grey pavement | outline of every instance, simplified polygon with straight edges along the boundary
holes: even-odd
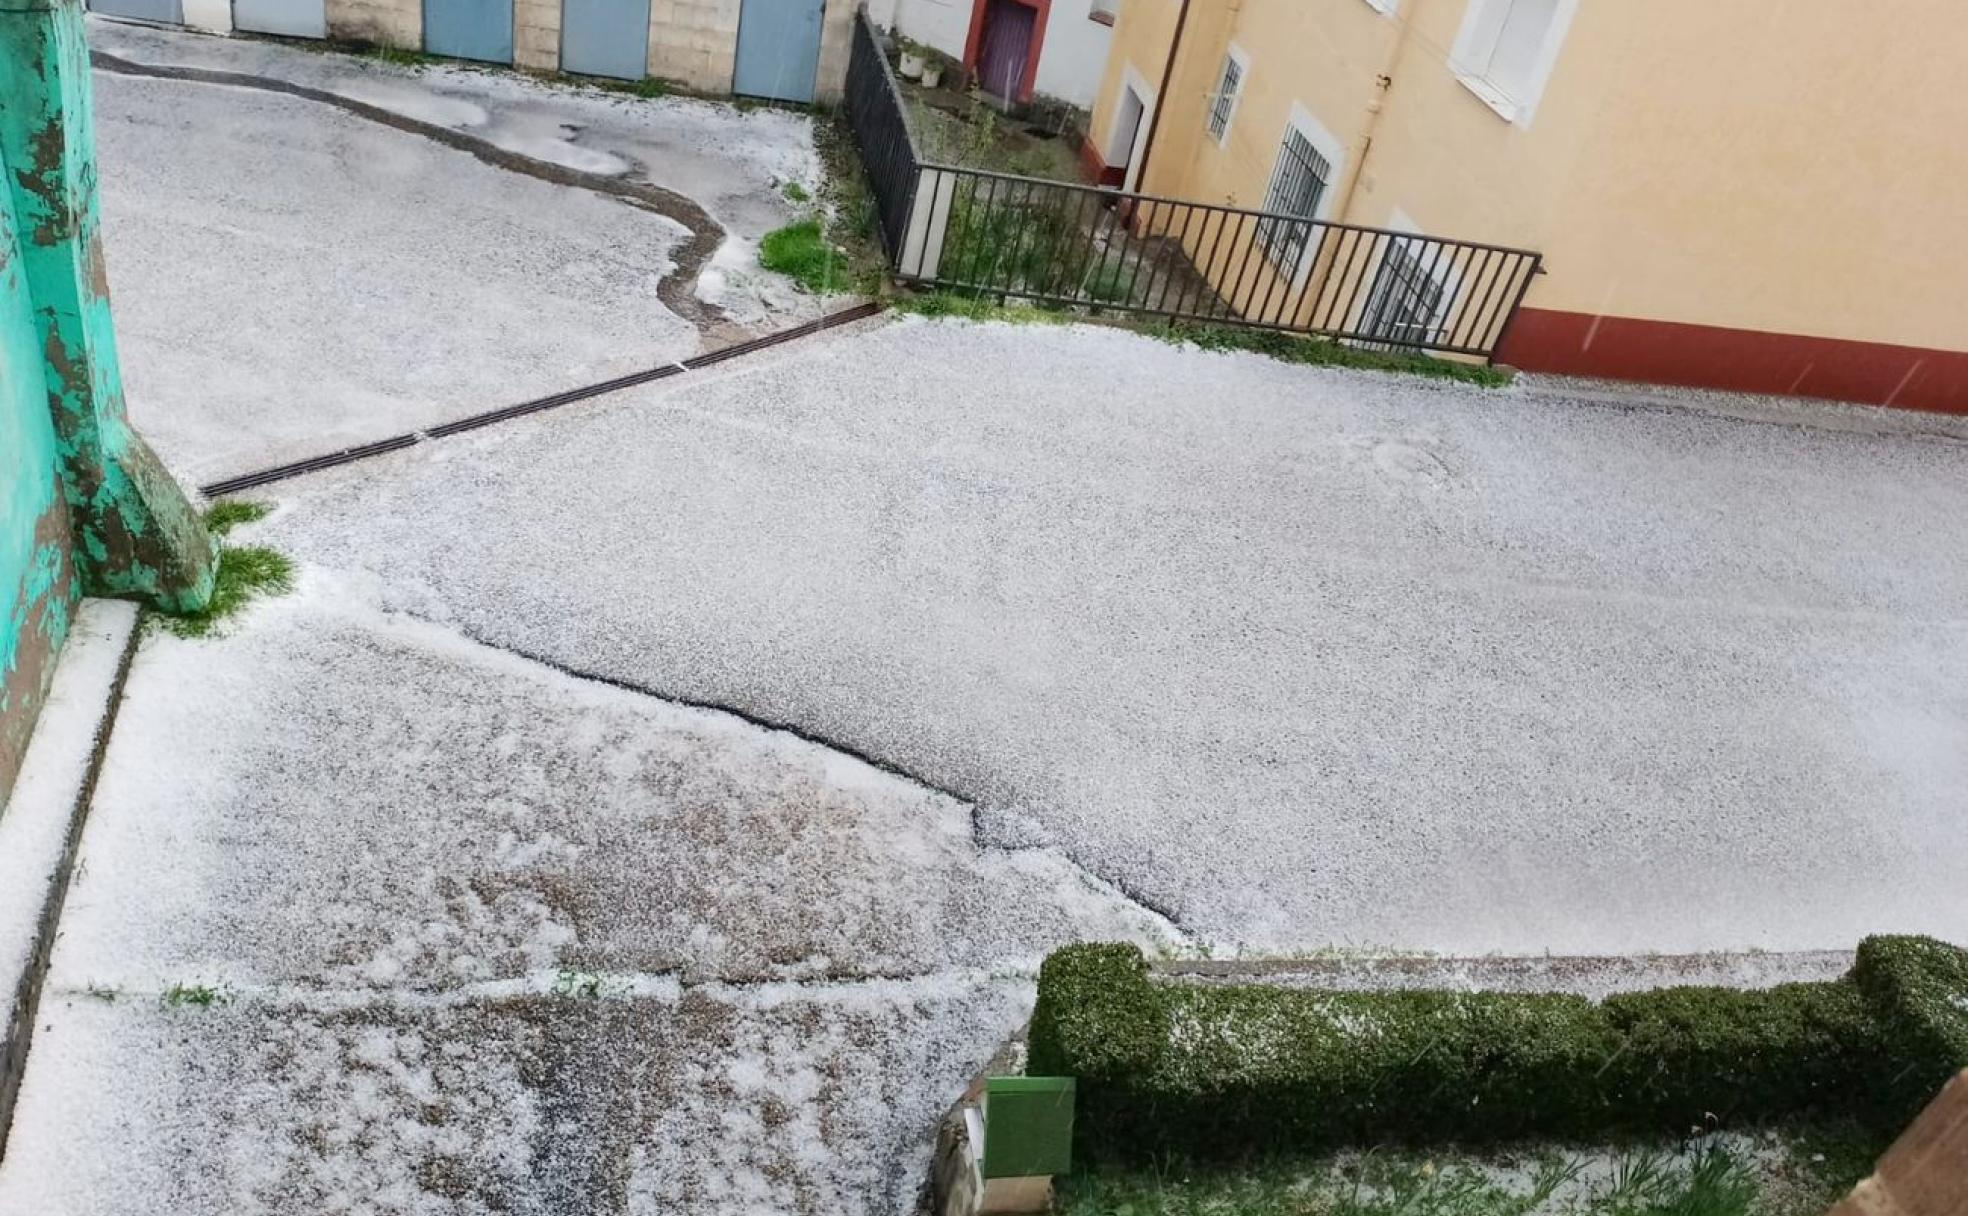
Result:
[[[1958,932],[1968,920],[1968,654],[1962,646],[1968,567],[1950,523],[1968,506],[1968,449],[1898,424],[1853,430],[1850,413],[1796,404],[1770,421],[1291,367],[1095,329],[903,322],[841,334],[504,429],[292,483],[268,532],[307,563],[377,576],[387,602],[492,644],[803,730],[975,802],[987,839],[1047,843],[1224,950],[1278,951],[1339,944],[1480,954],[1846,948],[1867,931]]]
[[[686,229],[621,199],[536,178],[320,102],[246,87],[136,77],[98,70],[95,79],[105,232],[132,418],[185,479],[203,481],[336,450],[690,356],[707,338],[658,299]],[[722,337],[792,323],[821,307],[756,265],[756,235],[794,217],[781,185],[817,174],[809,118],[681,99],[646,101],[458,69],[415,69],[269,43],[204,37],[92,20],[91,44],[137,63],[215,68],[305,85],[476,137],[539,165],[655,184],[697,198],[724,232],[723,246],[697,271],[697,294],[720,307]]]
[[[300,587],[215,641],[148,637],[134,665],[90,816],[0,1186],[0,1211],[121,1216],[348,1212],[896,1212],[913,1201],[940,1112],[1029,1014],[1033,971],[1048,948],[1085,937],[1175,945],[1169,926],[1050,850],[981,846],[965,804],[785,733],[569,676],[376,606],[374,585],[311,570]]]

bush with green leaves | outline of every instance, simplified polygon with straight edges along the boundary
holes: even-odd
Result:
[[[1836,981],[1753,991],[1685,986],[1619,995],[1600,1003],[1569,995],[1421,991],[1351,993],[1156,976],[1132,946],[1080,945],[1057,951],[1043,965],[1030,1035],[1030,1072],[1079,1077],[1080,1130],[1093,1148],[1125,1158],[1170,1151],[1205,1155],[1357,1144],[1488,1141],[1536,1136],[1591,1138],[1618,1133],[1676,1133],[1723,1124],[1761,1124],[1809,1114],[1903,1123],[1968,1059],[1968,952],[1928,938],[1874,937],[1862,944],[1852,973]]]

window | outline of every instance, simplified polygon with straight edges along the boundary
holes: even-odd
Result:
[[[1234,46],[1226,55],[1216,91],[1210,96],[1207,114],[1207,128],[1211,137],[1221,145],[1226,137],[1247,69],[1247,60]]]
[[[1120,0],[1090,0],[1089,16],[1091,20],[1110,26],[1114,25],[1117,18]]]
[[[1423,248],[1416,242],[1396,237],[1388,245],[1371,288],[1360,325],[1361,332],[1385,341],[1366,345],[1391,347],[1432,341],[1438,327],[1445,293],[1444,285],[1422,268]]]
[[[1578,0],[1471,0],[1451,55],[1451,62],[1462,82],[1507,120],[1526,123],[1548,79]]]
[[[1260,219],[1254,237],[1278,270],[1294,275],[1311,237],[1314,219],[1332,176],[1331,162],[1315,147],[1308,133],[1295,126],[1288,128],[1267,192],[1263,211],[1304,218],[1304,222],[1274,218]]]

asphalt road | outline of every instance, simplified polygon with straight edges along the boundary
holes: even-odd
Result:
[[[797,728],[973,801],[987,840],[1047,843],[1226,950],[1360,945],[1475,953],[1840,948],[1871,930],[1958,931],[1968,912],[1968,653],[1962,645],[1968,566],[1954,528],[1968,504],[1968,450],[1892,417],[1819,406],[1759,405],[1753,418],[1285,367],[1254,357],[1203,354],[1112,331],[909,322],[826,338],[461,441],[430,446],[284,487],[269,534],[308,564],[374,573],[388,602],[498,646]]]

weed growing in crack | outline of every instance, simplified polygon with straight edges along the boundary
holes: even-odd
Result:
[[[210,985],[175,983],[161,994],[160,1003],[167,1008],[179,1008],[187,1006],[206,1009],[231,1003],[231,995],[222,988]]]
[[[212,596],[203,610],[187,613],[155,613],[155,619],[165,628],[180,637],[197,638],[210,636],[222,621],[242,610],[254,597],[288,593],[294,587],[294,566],[287,556],[266,546],[222,546]],[[204,515],[207,529],[222,538],[238,526],[264,518],[271,511],[267,504],[229,499],[213,505]]]
[[[811,194],[798,181],[786,181],[781,188],[781,192],[788,201],[795,203],[805,203],[811,199]]]
[[[272,508],[266,503],[236,499],[226,499],[217,502],[207,509],[203,518],[208,531],[217,536],[223,537],[241,524],[256,522],[270,514]]]
[[[121,990],[115,987],[94,983],[90,983],[85,990],[85,994],[92,999],[106,1003],[113,1003],[121,996]]]
[[[582,999],[593,999],[601,996],[601,976],[571,969],[563,969],[558,972],[550,991],[555,996]]]

